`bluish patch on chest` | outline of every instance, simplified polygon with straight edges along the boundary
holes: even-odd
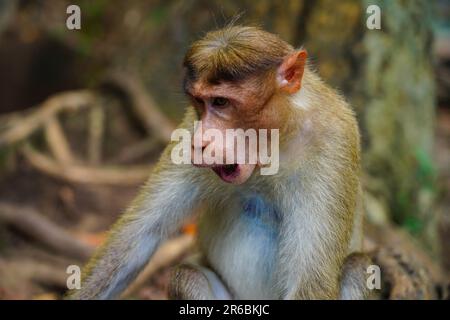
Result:
[[[263,196],[257,194],[248,196],[242,198],[242,218],[246,220],[246,222],[251,224],[251,226],[255,228],[262,229],[274,235],[277,235],[280,219],[280,215],[277,208],[270,202],[266,200]]]
[[[260,274],[258,281],[262,281],[270,287],[272,282],[273,272],[277,258],[279,235],[279,229],[281,217],[278,209],[275,205],[260,194],[252,194],[241,197],[240,225],[245,229],[240,229],[244,234],[240,244],[245,247],[250,248],[251,252],[246,251],[241,261],[245,261],[245,268],[249,268],[251,274]]]

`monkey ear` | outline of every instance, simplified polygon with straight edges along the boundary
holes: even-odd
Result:
[[[288,56],[284,59],[283,63],[279,66],[277,74],[277,79],[280,89],[290,94],[297,92],[301,87],[301,83],[304,71],[307,55],[306,50],[299,50]]]

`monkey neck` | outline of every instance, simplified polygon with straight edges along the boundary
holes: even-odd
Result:
[[[285,95],[280,99],[281,103],[282,115],[280,130],[280,148],[281,150],[288,146],[290,142],[305,130],[305,124],[307,124],[311,109],[316,107],[313,104],[312,90],[316,85],[317,80],[311,72],[305,68],[304,76],[301,89],[296,93],[292,95]]]
[[[291,172],[297,168],[302,167],[302,163],[308,160],[311,147],[316,145],[315,141],[317,138],[316,133],[324,124],[318,122],[318,114],[326,113],[325,109],[329,107],[326,100],[322,101],[320,97],[322,92],[328,93],[329,90],[315,73],[307,68],[305,68],[301,89],[297,93],[284,97],[283,109],[287,111],[285,111],[286,116],[280,129],[280,174],[284,171]],[[326,122],[325,127],[331,124]]]

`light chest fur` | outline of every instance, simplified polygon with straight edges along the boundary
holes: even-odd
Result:
[[[207,260],[230,288],[233,294],[239,299],[276,299],[274,292],[275,280],[275,262],[277,258],[276,254],[278,250],[279,229],[281,216],[279,210],[261,194],[255,193],[248,193],[244,194],[236,194],[233,200],[226,205],[217,206],[208,210],[204,215],[200,224],[199,243],[204,249]],[[206,225],[208,230],[201,228]]]

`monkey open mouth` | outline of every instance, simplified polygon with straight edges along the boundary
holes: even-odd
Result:
[[[212,167],[212,170],[224,181],[229,183],[233,183],[235,179],[239,177],[240,173],[240,166],[237,164],[230,164],[226,165],[219,165]]]

